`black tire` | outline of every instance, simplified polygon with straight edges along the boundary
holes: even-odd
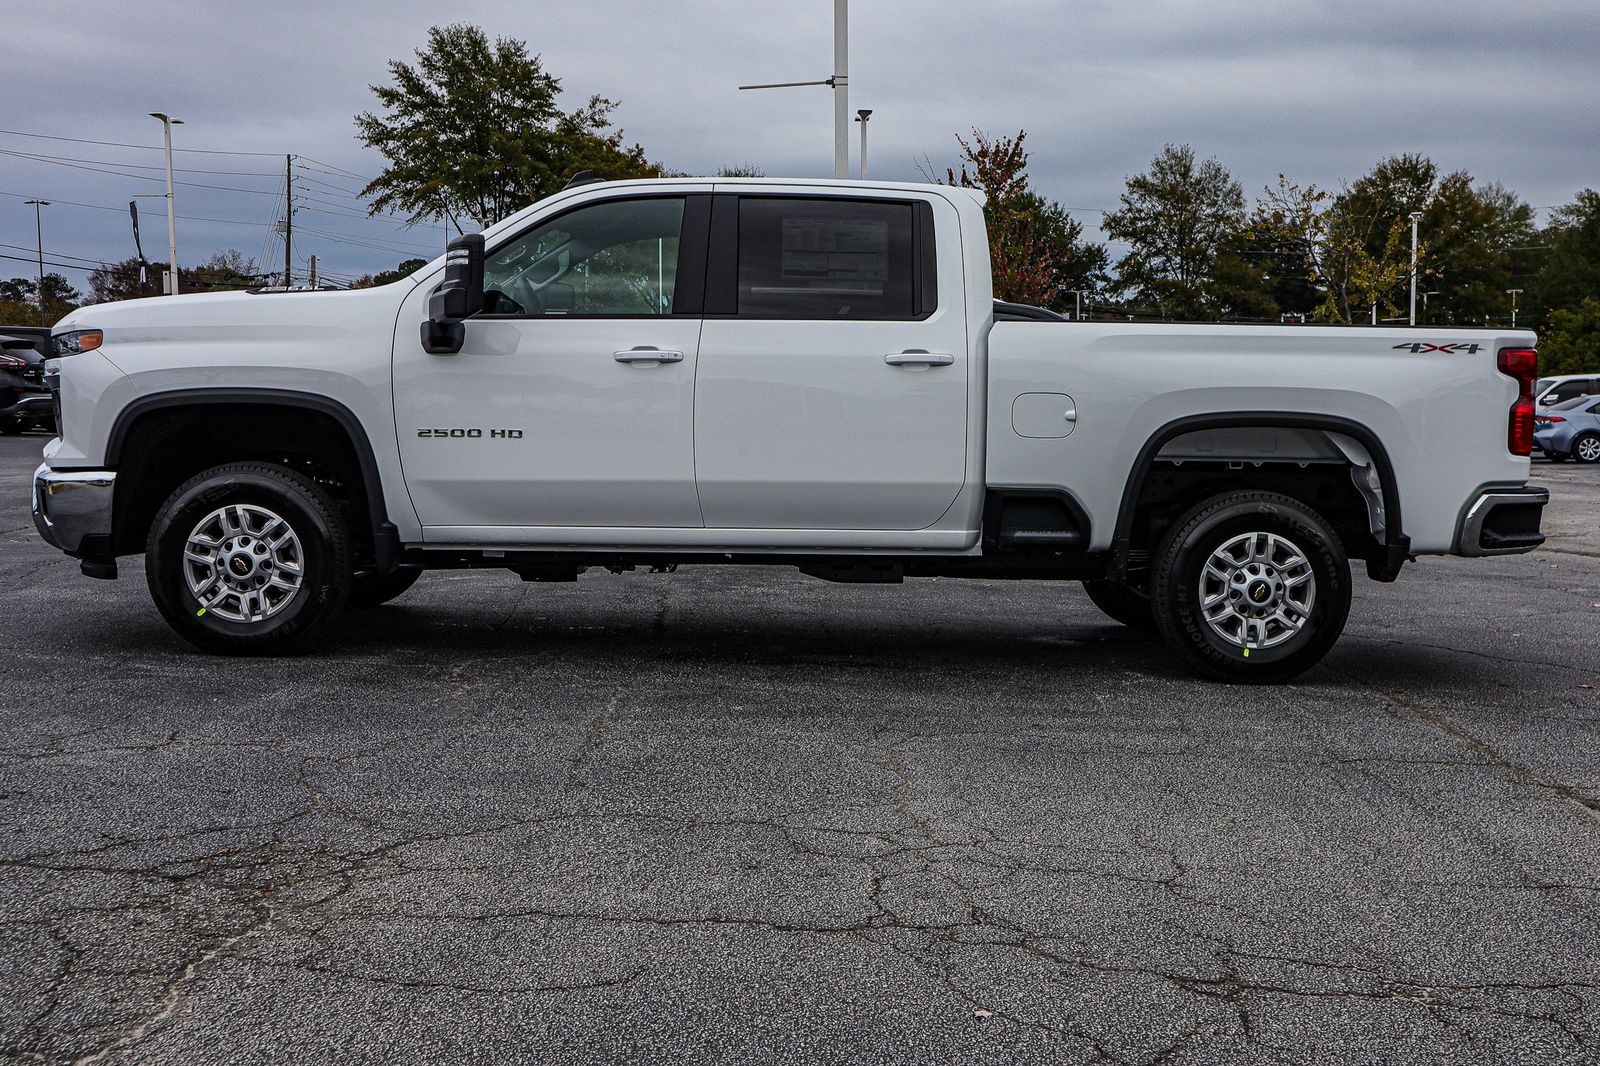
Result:
[[[1600,434],[1591,432],[1582,434],[1572,442],[1570,457],[1575,461],[1581,464],[1593,464],[1600,461]]]
[[[299,473],[275,464],[244,462],[217,466],[194,476],[177,488],[160,508],[152,524],[146,544],[146,575],[150,591],[165,620],[184,638],[206,652],[235,655],[280,655],[308,642],[336,616],[348,596],[352,578],[352,537],[344,514],[327,492]],[[278,527],[265,525],[264,513],[280,519],[294,534],[295,542],[285,548],[274,546],[262,553],[269,566],[277,560],[276,573],[289,573],[285,566],[300,566],[299,585],[255,612],[263,616],[250,621],[241,595],[210,585],[221,593],[204,604],[189,586],[192,574],[204,575],[203,565],[185,561],[185,547],[190,537],[227,505],[245,505],[260,526],[230,539],[207,535],[227,546],[229,566],[237,555],[256,551]],[[245,592],[271,598],[275,586]],[[254,577],[270,582],[272,570],[264,569]],[[206,528],[231,537],[220,523]],[[214,551],[216,560],[224,558],[223,547]],[[240,563],[252,566],[253,554]]]
[[[1156,553],[1152,586],[1152,602],[1157,629],[1182,658],[1205,675],[1228,682],[1271,683],[1287,680],[1314,666],[1331,648],[1343,631],[1352,598],[1349,563],[1337,536],[1317,513],[1292,498],[1274,493],[1244,490],[1217,497],[1193,508],[1169,530]],[[1274,534],[1298,551],[1313,579],[1308,608],[1298,631],[1263,618],[1260,625],[1274,627],[1255,648],[1229,639],[1206,618],[1201,606],[1201,577],[1209,559],[1229,542],[1249,533]],[[1254,610],[1246,597],[1254,597],[1258,580],[1267,583],[1266,596],[1274,596],[1273,578],[1299,573],[1299,563],[1281,572],[1270,561],[1258,579],[1247,566],[1234,572],[1246,583],[1238,586],[1238,608]],[[1236,633],[1242,634],[1246,622],[1240,620]]]
[[[1547,450],[1543,453],[1549,461],[1558,463],[1567,461],[1569,456],[1564,453],[1556,452]]]
[[[346,604],[347,608],[370,608],[379,606],[396,598],[411,588],[422,574],[422,568],[415,566],[402,566],[388,573],[382,574],[358,575],[354,578]]]
[[[1105,579],[1091,579],[1082,582],[1085,591],[1096,607],[1113,620],[1131,628],[1142,630],[1154,630],[1155,624],[1150,597],[1121,583]]]

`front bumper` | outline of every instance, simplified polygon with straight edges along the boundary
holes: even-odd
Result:
[[[1457,553],[1464,556],[1488,556],[1526,553],[1540,546],[1546,538],[1540,531],[1542,511],[1549,499],[1548,489],[1535,487],[1484,489],[1465,509],[1460,522]]]
[[[109,556],[113,492],[116,475],[113,471],[81,471],[57,472],[42,463],[35,472],[32,485],[32,510],[36,527],[46,542],[72,556]]]

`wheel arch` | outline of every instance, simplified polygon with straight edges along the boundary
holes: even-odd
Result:
[[[1374,431],[1363,423],[1340,416],[1311,413],[1268,411],[1233,411],[1184,416],[1164,424],[1145,440],[1125,481],[1113,536],[1109,572],[1116,577],[1126,577],[1132,545],[1134,522],[1142,490],[1162,448],[1185,434],[1218,429],[1299,429],[1346,435],[1358,443],[1369,454],[1378,477],[1384,515],[1384,529],[1379,556],[1368,560],[1368,576],[1391,582],[1409,555],[1409,539],[1404,533],[1398,485],[1388,450]]]
[[[372,566],[378,570],[391,569],[398,554],[398,533],[387,514],[380,471],[371,442],[359,418],[347,406],[329,397],[284,389],[224,387],[169,390],[141,396],[128,404],[119,413],[108,436],[105,457],[107,468],[121,471],[130,458],[125,453],[130,436],[151,416],[177,413],[191,408],[197,415],[226,408],[277,409],[324,418],[337,427],[349,447],[359,478],[359,489],[352,502],[353,516],[370,548]]]

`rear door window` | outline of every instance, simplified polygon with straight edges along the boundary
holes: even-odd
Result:
[[[918,318],[917,207],[911,202],[856,201],[839,198],[740,197],[738,214],[737,313],[740,317],[816,320],[909,319]]]

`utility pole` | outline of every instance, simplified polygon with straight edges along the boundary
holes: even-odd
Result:
[[[25,200],[25,205],[35,206],[36,220],[36,237],[38,253],[38,286],[36,295],[41,311],[45,308],[44,268],[42,242],[42,224],[40,212],[43,206],[50,206],[53,202],[36,199]]]
[[[1515,328],[1516,324],[1517,304],[1517,296],[1525,290],[1517,288],[1505,290],[1512,298],[1511,328]]]
[[[1085,290],[1064,290],[1071,293],[1075,298],[1075,308],[1074,321],[1083,321],[1082,300]]]
[[[755,84],[738,86],[739,90],[746,90],[826,85],[834,91],[834,147],[835,179],[848,179],[848,128],[849,124],[847,59],[848,47],[848,0],[834,0],[834,75],[826,80]]]
[[[292,241],[293,192],[292,181],[292,155],[286,155],[285,227],[284,231],[285,243],[285,255],[284,286],[287,291],[292,285],[291,261]]]
[[[318,257],[314,254],[309,257],[309,287],[314,290],[318,287],[318,276],[317,271]]]
[[[858,109],[856,121],[861,124],[859,154],[859,178],[864,181],[867,177],[867,123],[873,113],[871,109]]]
[[[1416,325],[1418,262],[1418,225],[1422,216],[1421,212],[1413,212],[1409,215],[1411,222],[1411,244],[1409,325]]]
[[[174,118],[164,113],[149,113],[150,116],[163,122],[165,147],[167,187],[166,197],[169,232],[169,262],[165,289],[168,293],[175,295],[179,293],[179,272],[176,248],[175,223],[174,184],[172,153],[172,125],[183,124],[183,120]]]

